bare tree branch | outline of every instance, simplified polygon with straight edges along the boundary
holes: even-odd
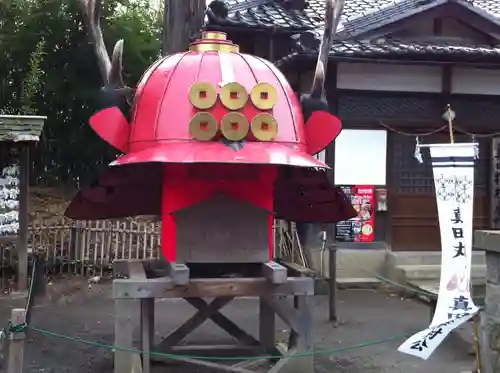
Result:
[[[111,60],[108,54],[104,41],[100,23],[102,0],[78,0],[82,8],[87,26],[89,36],[94,46],[100,72],[105,86],[115,88],[120,88],[124,86],[122,75],[122,66],[123,40],[119,40],[115,45]]]
[[[311,90],[311,96],[317,98],[322,98],[324,91],[324,86],[329,55],[344,6],[345,0],[326,0],[325,9],[325,22],[323,35],[321,43],[315,72]]]

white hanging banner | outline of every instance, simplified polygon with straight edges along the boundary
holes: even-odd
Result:
[[[474,160],[477,143],[460,144],[439,144],[429,145],[432,161],[439,221],[442,251],[441,274],[437,305],[431,324],[427,329],[417,333],[404,342],[397,350],[426,360],[447,336],[452,331],[477,314],[479,308],[474,305],[470,292],[471,263],[472,255],[472,235],[474,188]]]

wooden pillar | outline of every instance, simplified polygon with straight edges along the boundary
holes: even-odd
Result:
[[[260,297],[259,312],[259,338],[265,350],[265,352],[270,354],[274,353],[275,345],[275,312],[271,305],[266,301],[265,297]]]
[[[189,45],[190,39],[198,34],[202,30],[205,12],[205,0],[164,0],[164,17],[163,21],[164,25],[162,49],[164,55],[185,51]]]
[[[130,372],[132,363],[130,351],[125,351],[133,348],[133,316],[132,314],[134,306],[134,299],[114,299],[114,330],[115,334],[114,345],[119,348],[114,351],[114,372],[117,373]]]
[[[29,170],[30,166],[29,153],[29,145],[23,144],[20,149],[21,153],[19,172],[19,187],[20,191],[19,200],[19,236],[17,249],[18,255],[18,279],[17,283],[18,291],[23,291],[27,290],[28,284],[28,209],[29,187]]]
[[[298,296],[295,296],[294,302],[297,310],[297,319],[300,330],[296,335],[295,344],[295,354],[304,354],[300,358],[296,358],[291,366],[290,373],[311,373],[315,371],[314,366],[314,356],[311,354],[314,349],[313,326],[314,295],[302,295]]]
[[[151,350],[154,345],[154,339],[155,303],[155,298],[144,298],[140,300],[141,326],[141,351],[143,352],[142,357],[142,367],[143,373],[151,373],[150,354]]]

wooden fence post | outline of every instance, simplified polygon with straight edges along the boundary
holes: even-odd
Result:
[[[24,353],[26,334],[23,332],[12,332],[9,337],[9,345],[7,373],[23,373],[23,365]],[[26,319],[26,313],[25,309],[13,309],[11,312],[11,325],[16,326],[25,323]]]

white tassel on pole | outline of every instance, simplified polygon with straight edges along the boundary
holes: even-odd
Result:
[[[472,135],[472,143],[476,144],[476,146],[474,148],[474,159],[479,159],[479,145],[480,144],[476,143],[475,135]]]
[[[423,160],[420,147],[419,138],[417,135],[416,140],[416,141],[414,153],[414,157],[421,165],[423,162]]]

